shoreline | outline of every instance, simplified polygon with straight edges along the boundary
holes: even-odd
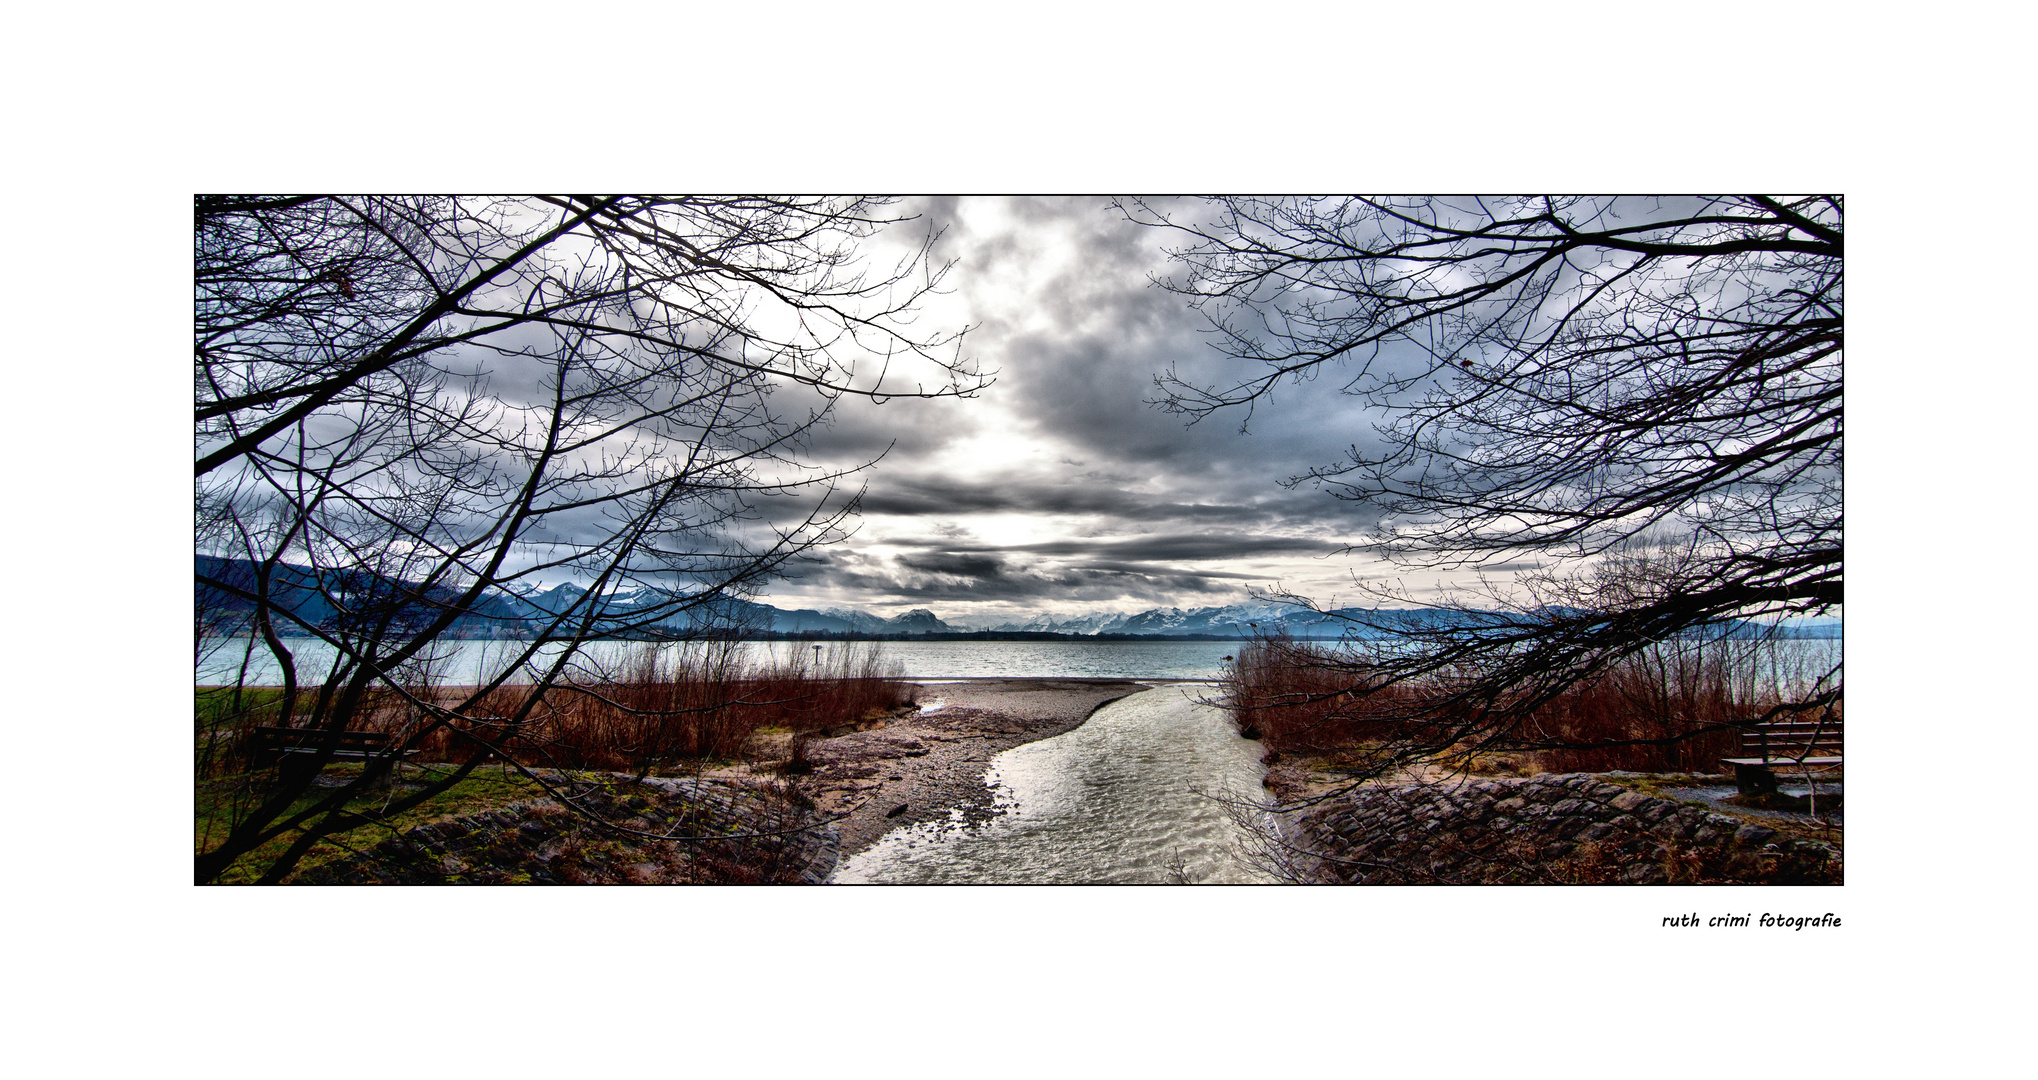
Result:
[[[924,822],[952,820],[955,814],[974,824],[992,818],[992,789],[984,782],[991,758],[1001,751],[1075,730],[1104,705],[1165,683],[1202,680],[1005,677],[961,680],[911,680],[929,691],[920,695],[920,710],[871,728],[809,743],[813,771],[792,780],[825,817],[837,818],[840,857],[847,858],[866,849],[891,830]]]

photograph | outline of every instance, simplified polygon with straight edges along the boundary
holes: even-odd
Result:
[[[937,885],[1834,886],[1843,885],[1843,195],[1548,194],[1124,196],[197,195],[193,198],[195,885]]]
[[[688,1077],[1120,1078],[1634,1071],[1705,1080],[1727,1068],[1969,1078],[2019,1071],[2028,876],[2014,854],[2024,664],[2021,471],[2038,366],[2023,360],[2015,182],[2027,174],[2029,13],[2000,5],[1373,5],[1300,4],[37,6],[17,19],[11,551],[18,837],[9,1061],[27,1076],[570,1076],[644,1066]],[[171,415],[188,385],[157,358],[191,330],[193,429]],[[1851,373],[1844,348],[1850,200],[1858,331]],[[1853,619],[1843,576],[1853,512]]]

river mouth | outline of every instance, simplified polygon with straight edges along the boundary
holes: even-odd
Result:
[[[830,880],[844,883],[984,884],[1071,883],[1247,883],[1273,880],[1242,857],[1252,836],[1232,807],[1262,803],[1258,744],[1239,738],[1221,709],[1196,700],[1212,690],[1207,684],[1146,690],[1105,706],[1074,731],[1004,751],[993,758],[987,775],[998,816],[974,825],[957,820],[923,823],[895,831],[841,864]]]

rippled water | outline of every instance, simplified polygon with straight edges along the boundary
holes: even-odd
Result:
[[[1170,686],[1143,692],[1105,707],[1074,731],[1006,751],[993,758],[989,779],[1004,813],[985,824],[929,823],[898,830],[843,863],[832,880],[848,883],[1163,883],[1179,879],[1199,884],[1267,880],[1236,856],[1243,833],[1218,796],[1259,800],[1258,744],[1237,737],[1220,710],[1193,700],[1208,687]]]
[[[884,642],[885,656],[902,662],[910,676],[920,678],[993,677],[1080,677],[1146,679],[1172,678],[1207,679],[1219,678],[1242,643],[1235,641],[1170,641],[1020,642]]]

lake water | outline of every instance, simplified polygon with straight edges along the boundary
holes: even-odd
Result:
[[[903,663],[908,678],[928,680],[994,677],[1067,677],[1147,679],[1213,679],[1221,677],[1242,641],[1083,641],[1059,642],[892,641],[878,643],[885,657]],[[1769,642],[1760,646],[1769,659],[1755,670],[1781,684],[1801,684],[1809,677],[1823,673],[1839,660],[1841,644],[1837,639]],[[439,683],[472,686],[483,681],[524,646],[519,641],[448,641],[439,645]],[[235,639],[214,650],[197,669],[198,684],[232,683],[245,651],[246,639]],[[300,682],[314,684],[322,680],[334,651],[315,638],[284,639],[297,660]],[[811,651],[811,642],[737,642],[733,647],[755,661],[786,658],[790,653]],[[275,685],[281,682],[280,669],[259,645],[248,663],[250,685]],[[640,644],[606,641],[586,646],[587,667],[612,664]]]
[[[986,778],[1002,814],[980,825],[934,821],[894,831],[841,865],[831,880],[846,883],[991,884],[1058,883],[1244,883],[1269,880],[1241,857],[1250,826],[1235,817],[1233,805],[1255,814],[1261,800],[1259,744],[1239,738],[1221,710],[1196,700],[1212,688],[1194,684],[1159,687],[1107,705],[1076,730],[995,755]]]
[[[1056,677],[1217,679],[1241,643],[1221,641],[978,642],[966,641],[892,642],[879,643],[886,658],[903,662],[908,678],[925,679],[991,677]],[[452,685],[474,685],[504,662],[523,643],[500,641],[453,641],[443,645],[441,680]],[[284,640],[296,660],[300,681],[316,682],[331,662],[333,650],[317,639],[293,638]],[[245,640],[228,642],[198,667],[197,681],[202,684],[230,683],[245,653]],[[753,642],[737,646],[755,659],[783,658],[795,650],[812,650],[811,642]],[[250,663],[249,682],[256,685],[281,683],[280,669],[258,644]],[[588,647],[591,660],[611,663],[633,647],[632,643],[596,642]]]

